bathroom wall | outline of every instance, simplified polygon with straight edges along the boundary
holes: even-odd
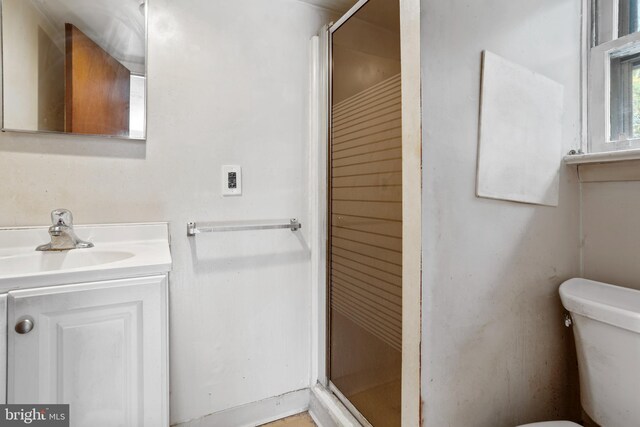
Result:
[[[579,0],[486,1],[460,0],[422,0],[423,124],[423,354],[422,373],[423,414],[425,426],[509,427],[535,421],[577,418],[577,392],[572,338],[562,324],[563,311],[557,292],[561,282],[579,274],[579,198],[575,169],[561,167],[559,207],[555,208],[476,198],[475,194],[481,64],[481,51],[486,49],[551,78],[565,86],[562,152],[580,145],[580,32],[581,12]]]
[[[600,182],[590,182],[581,184],[582,191],[583,257],[583,274],[586,278],[628,287],[640,290],[640,265],[638,258],[640,247],[640,223],[636,215],[640,210],[640,181]]]
[[[294,0],[181,0],[155,0],[149,3],[148,141],[144,143],[111,139],[6,133],[0,135],[0,226],[47,225],[51,209],[65,206],[73,211],[77,223],[170,221],[174,268],[171,277],[171,350],[171,418],[173,424],[310,386],[310,278],[307,228],[296,234],[285,230],[233,233],[186,238],[186,222],[193,220],[264,219],[298,217],[304,225],[309,219],[307,179],[309,40],[328,19],[327,12]],[[243,197],[221,198],[221,167],[224,163],[243,166]]]

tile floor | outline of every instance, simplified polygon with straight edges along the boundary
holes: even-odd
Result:
[[[263,425],[262,427],[315,427],[316,425],[311,418],[308,413],[303,413],[294,416]]]

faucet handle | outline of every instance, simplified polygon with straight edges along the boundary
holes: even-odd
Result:
[[[73,226],[73,216],[70,210],[64,209],[56,209],[51,212],[52,225]]]

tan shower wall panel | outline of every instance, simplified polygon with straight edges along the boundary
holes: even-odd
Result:
[[[339,265],[351,270],[359,274],[370,276],[374,276],[384,281],[395,285],[399,287],[401,286],[401,276],[383,270],[378,268],[359,263],[347,258],[334,261],[332,265]]]
[[[338,121],[343,118],[341,116],[346,116],[355,111],[361,111],[366,107],[371,104],[370,100],[374,99],[377,104],[390,98],[401,96],[399,89],[401,84],[399,75],[397,75],[345,100],[333,106],[334,115],[338,115]]]
[[[342,138],[340,142],[336,141],[332,148],[332,154],[336,154],[347,149],[366,146],[373,143],[387,142],[388,141],[398,137],[401,132],[401,126],[395,126],[389,127],[383,131],[373,132],[369,134],[354,136],[353,135],[349,138]]]
[[[382,186],[344,187],[334,189],[334,200],[354,200],[369,201],[392,202],[401,202],[401,195],[398,190],[398,186],[390,186],[380,185]]]
[[[335,270],[331,280],[341,285],[336,288],[341,289],[350,289],[353,291],[357,291],[361,295],[366,295],[368,300],[372,300],[382,304],[386,304],[390,305],[389,309],[397,312],[399,301],[398,296],[393,294],[389,289],[382,289],[378,287],[369,285],[361,280],[341,274]]]
[[[346,129],[339,133],[334,135],[334,147],[340,149],[342,144],[364,139],[383,134],[383,132],[390,132],[401,129],[401,120],[394,117],[388,117],[388,120],[384,122],[376,124],[369,123],[368,126],[359,124],[350,129]],[[401,132],[396,132],[393,136],[401,135]]]
[[[341,150],[337,150],[333,152],[333,156],[334,160],[350,157],[358,155],[382,151],[389,150],[397,148],[401,148],[401,138],[395,139],[388,139],[377,142],[370,143],[360,146],[356,146],[352,148],[348,148]]]
[[[364,232],[347,228],[333,226],[332,229],[332,235],[338,237],[348,240],[380,247],[399,252],[402,252],[402,242],[401,238],[391,237],[382,235],[375,233]]]
[[[373,233],[395,237],[402,238],[402,223],[398,222],[368,218],[361,218],[357,217],[333,215],[332,218],[332,222],[333,226],[341,227]]]
[[[350,120],[346,123],[342,123],[334,124],[334,135],[339,135],[339,139],[335,140],[338,144],[346,138],[347,140],[351,135],[358,134],[361,132],[370,133],[396,127],[401,124],[401,115],[399,111],[397,111],[390,113],[376,113],[379,115],[374,115],[374,111],[368,110],[367,115],[363,120]],[[395,126],[387,124],[392,122]]]
[[[401,147],[388,149],[373,150],[367,153],[357,154],[353,154],[347,157],[334,159],[333,167],[338,167],[353,166],[361,164],[367,164],[380,161],[393,160],[401,159]]]
[[[402,208],[401,204],[396,202],[392,203],[376,202],[346,201],[341,201],[337,200],[332,202],[335,214],[342,215],[360,216],[367,218],[375,218],[394,221],[401,221],[402,217]]]
[[[361,253],[351,251],[337,247],[333,247],[333,253],[335,256],[340,257],[342,262],[352,261],[353,262],[366,267],[370,267],[383,272],[397,275],[401,277],[402,271],[402,266],[385,261],[380,260]]]
[[[400,75],[397,75],[335,105],[333,111],[333,127],[331,150],[331,252],[332,308],[399,352],[402,345],[402,119]]]
[[[379,261],[385,261],[398,266],[401,266],[402,262],[402,254],[396,251],[388,250],[388,249],[371,245],[359,243],[341,238],[332,234],[332,247],[338,248],[364,255]]]
[[[350,283],[356,283],[354,284],[363,283],[365,289],[372,288],[383,291],[389,295],[389,298],[396,297],[401,297],[401,287],[369,275],[361,273],[355,270],[347,268],[335,263],[332,263],[332,268],[336,277],[342,278]]]
[[[387,173],[381,173],[377,174],[342,177],[333,177],[333,188],[360,186],[372,186],[395,185],[400,186],[402,183],[402,172],[391,172]]]
[[[381,101],[377,101],[374,107],[368,106],[352,111],[340,117],[334,124],[334,129],[339,130],[349,126],[353,123],[357,123],[369,120],[372,118],[387,117],[385,118],[393,117],[400,114],[398,110],[398,104],[401,104],[400,100],[394,95],[389,95],[386,100]]]

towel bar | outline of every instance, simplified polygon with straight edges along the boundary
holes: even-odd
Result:
[[[212,232],[220,232],[239,231],[256,230],[279,229],[289,229],[295,232],[302,228],[302,225],[297,219],[293,218],[289,220],[257,221],[246,221],[224,222],[187,222],[187,236],[194,236],[201,233]]]

